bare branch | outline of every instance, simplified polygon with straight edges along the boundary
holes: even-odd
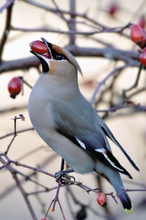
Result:
[[[39,58],[38,60],[37,58],[33,56],[33,57],[24,58],[15,60],[6,61],[2,61],[0,67],[0,73],[8,72],[10,71],[17,70],[21,69],[20,70],[28,69],[27,70],[32,67],[34,67],[38,68],[40,64]]]
[[[0,8],[0,13],[1,13],[10,6],[14,3],[14,0],[7,0],[5,4],[1,7]]]
[[[9,0],[5,6],[7,6],[7,10],[6,19],[5,27],[2,37],[0,47],[0,64],[1,64],[3,49],[5,45],[6,41],[7,40],[10,29],[11,23],[12,14],[13,4],[14,1],[11,1]],[[9,1],[9,5],[8,3]]]

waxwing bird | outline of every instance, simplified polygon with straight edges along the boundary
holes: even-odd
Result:
[[[111,131],[93,108],[80,92],[77,77],[77,73],[81,71],[80,67],[73,55],[64,49],[48,42],[42,37],[42,42],[46,47],[47,49],[44,54],[40,51],[36,51],[31,45],[31,52],[39,58],[42,65],[42,69],[43,71],[39,77],[32,90],[29,100],[28,108],[31,121],[35,130],[47,144],[67,162],[74,171],[82,174],[94,171],[106,178],[111,183],[119,197],[124,208],[129,213],[132,209],[132,204],[127,192],[121,193],[124,187],[119,173],[125,174],[132,179],[131,175],[129,173],[117,160],[112,153],[107,137],[111,139],[121,150],[135,169],[139,170],[130,157],[115,138]]]

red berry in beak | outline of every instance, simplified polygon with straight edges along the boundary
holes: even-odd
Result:
[[[35,41],[34,41],[30,43],[30,47],[32,51],[40,54],[46,54],[44,53],[48,52],[48,48],[47,47],[42,41],[37,40]]]

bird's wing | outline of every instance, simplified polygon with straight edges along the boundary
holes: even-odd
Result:
[[[110,130],[105,123],[104,123],[102,127],[101,127],[106,136],[110,138],[121,150],[127,158],[134,168],[138,171],[139,171],[139,169],[134,162],[127,153],[124,149],[116,139]]]
[[[66,103],[61,103],[59,100],[59,102],[55,104],[52,110],[53,110],[56,133],[57,132],[67,138],[79,147],[86,151],[89,154],[94,158],[101,161],[103,163],[111,166],[118,171],[126,175],[130,178],[132,178],[130,174],[122,167],[118,161],[113,155],[111,152],[109,144],[103,131],[100,128],[99,130],[95,129],[94,123],[92,124],[91,125],[91,121],[87,121],[93,119],[85,118],[84,116],[84,112],[83,114],[79,114],[79,112],[75,111],[70,105]]]

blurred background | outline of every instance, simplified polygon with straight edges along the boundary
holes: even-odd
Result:
[[[142,24],[145,29],[145,16],[146,4],[144,0],[135,1],[129,0],[114,1],[106,0],[92,0],[88,1],[80,0],[49,1],[41,0],[31,0],[11,1],[1,0],[0,5],[0,113],[0,186],[0,219],[23,220],[30,219],[42,219],[45,215],[50,204],[55,197],[57,184],[53,178],[42,173],[36,172],[26,167],[18,166],[14,164],[8,164],[9,159],[32,167],[39,168],[52,174],[56,173],[60,168],[61,158],[54,153],[41,139],[32,128],[27,109],[27,105],[31,88],[34,84],[39,76],[41,69],[39,65],[39,60],[31,54],[29,44],[35,40],[40,40],[42,36],[50,42],[66,48],[75,56],[79,63],[83,73],[83,77],[79,76],[79,83],[81,91],[84,95],[98,111],[114,134],[117,139],[135,162],[139,168],[140,172],[135,171],[120,151],[111,143],[114,154],[126,169],[131,173],[133,180],[130,180],[123,176],[122,177],[126,189],[133,189],[129,194],[133,202],[134,208],[132,214],[127,215],[124,211],[120,203],[117,205],[112,197],[108,195],[108,204],[105,209],[96,202],[97,194],[92,192],[87,193],[78,186],[62,187],[60,191],[59,197],[66,219],[75,219],[79,220],[86,219],[103,219],[134,220],[140,217],[141,220],[145,219],[146,213],[146,174],[145,170],[146,166],[146,79],[145,66],[140,69],[139,54],[138,50],[142,50],[130,39],[130,23]],[[85,175],[81,175],[74,173],[76,180],[93,189],[100,187],[104,193],[109,193],[114,192],[113,188],[104,180],[96,177],[92,174]],[[19,94],[14,99],[10,97],[8,90],[8,83],[15,77],[23,77],[23,88]],[[57,203],[54,212],[49,212],[48,219],[64,219]],[[25,120],[18,119],[20,114],[24,114]],[[137,79],[138,85],[129,90]],[[31,212],[28,207],[29,203],[33,211]],[[15,128],[17,135],[14,137]],[[16,120],[16,127],[14,126]]]

